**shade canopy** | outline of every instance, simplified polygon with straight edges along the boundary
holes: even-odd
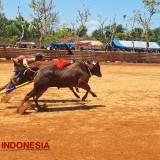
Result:
[[[73,42],[59,42],[61,43],[56,42],[52,42],[51,45],[52,46],[61,47],[65,47],[65,45],[69,46],[70,47],[74,47],[75,45],[75,43]]]
[[[131,41],[117,40],[113,40],[113,44],[115,48],[126,49],[132,49],[134,45],[135,50],[136,49],[145,49],[146,47],[146,42],[142,41]],[[159,44],[156,42],[149,42],[149,49],[154,49],[157,50],[155,49],[159,50],[160,48]]]
[[[77,43],[79,47],[80,46],[103,46],[103,43],[99,41],[95,41],[83,40],[85,41],[80,41]]]
[[[80,46],[89,46],[90,44],[90,42],[86,41],[88,42],[82,41],[77,42],[77,45]]]

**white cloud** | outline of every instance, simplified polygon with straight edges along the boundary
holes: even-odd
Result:
[[[94,30],[98,29],[99,25],[100,25],[98,21],[94,20],[90,20],[92,21],[88,21],[86,24],[86,26],[88,30],[87,34],[90,35],[91,35]]]
[[[92,21],[88,21],[87,24],[90,25],[94,25],[98,26],[99,24],[99,22],[95,20],[90,20]]]

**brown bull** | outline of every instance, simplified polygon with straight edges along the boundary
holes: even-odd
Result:
[[[15,85],[17,86],[24,83],[24,82],[28,81],[32,81],[34,77],[36,74],[35,75],[36,71],[37,71],[43,68],[50,66],[54,66],[59,67],[59,65],[62,67],[67,67],[65,66],[70,65],[69,61],[68,60],[64,60],[63,58],[63,62],[65,62],[64,64],[60,63],[58,63],[62,61],[62,59],[59,60],[55,59],[54,61],[54,59],[51,61],[37,61],[31,64],[29,64],[29,66],[31,70],[26,70],[25,73],[21,74],[16,81]],[[1,87],[0,92],[1,90],[6,88],[7,90],[11,85],[12,87],[12,81],[9,81],[5,86]],[[78,94],[75,92],[73,88],[69,88],[77,98],[80,98]],[[78,93],[80,91],[76,88],[75,88]],[[13,92],[12,91],[15,89],[11,90],[7,93]]]
[[[84,101],[87,97],[88,93],[92,93],[90,94],[94,97],[97,97],[95,93],[92,92],[90,87],[88,83],[90,77],[93,75],[100,77],[102,76],[100,69],[100,66],[98,62],[96,64],[92,64],[89,62],[86,63],[82,61],[80,61],[61,69],[57,68],[53,66],[50,66],[40,70],[38,72],[34,79],[34,88],[28,93],[20,104],[18,108],[17,107],[17,111],[19,114],[19,110],[23,105],[26,101],[32,97],[39,111],[43,109],[43,108],[40,107],[38,103],[38,98],[41,97],[44,92],[50,87],[55,87],[64,88],[68,87],[71,88],[75,87],[79,87],[85,90],[86,90],[86,94],[83,96],[82,101]]]
[[[33,63],[29,65],[29,66],[31,70],[31,72],[29,72],[29,70],[25,73],[27,74],[21,74],[17,79],[15,83],[16,86],[21,84],[29,80],[32,80],[33,77],[35,72],[38,71],[38,70],[48,66],[55,65],[55,63],[48,61],[37,61]],[[11,85],[12,84],[13,84],[11,80],[7,83],[7,84],[0,88],[0,91],[4,89],[8,89]]]

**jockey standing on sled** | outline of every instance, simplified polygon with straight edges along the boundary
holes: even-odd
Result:
[[[14,75],[11,79],[11,81],[15,86],[16,82],[16,81],[20,75],[24,73],[24,71],[29,70],[30,70],[29,65],[30,64],[36,61],[42,61],[44,56],[44,54],[43,54],[39,52],[40,53],[36,53],[33,57],[33,55],[24,55],[18,56],[18,57],[13,59],[14,65],[14,70],[15,74]]]

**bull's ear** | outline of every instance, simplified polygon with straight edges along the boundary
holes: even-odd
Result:
[[[99,65],[99,61],[97,61],[96,64]]]

